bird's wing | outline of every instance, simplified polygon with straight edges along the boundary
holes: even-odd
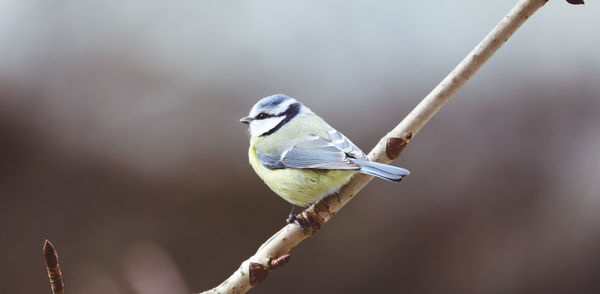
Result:
[[[359,148],[340,132],[332,128],[331,127],[328,131],[329,138],[331,142],[334,146],[348,155],[354,158],[369,161],[369,160],[362,150]]]
[[[346,140],[350,145],[345,144],[341,142],[337,144],[319,136],[311,134],[300,140],[290,148],[276,155],[261,154],[257,150],[257,155],[261,163],[266,167],[270,169],[290,168],[307,169],[341,169],[356,170],[360,169],[360,165],[349,160],[348,156],[354,157],[354,155],[345,151],[356,153],[355,148],[366,158],[362,152],[348,140]],[[337,146],[341,146],[343,149]]]

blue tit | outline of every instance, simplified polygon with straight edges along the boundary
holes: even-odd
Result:
[[[240,121],[249,125],[250,145],[248,153],[250,165],[262,180],[279,196],[294,205],[288,222],[295,220],[293,212],[295,206],[307,206],[318,201],[324,197],[337,192],[356,173],[363,173],[391,181],[399,181],[405,176],[409,175],[409,171],[402,168],[370,161],[364,153],[346,137],[328,124],[320,117],[294,98],[281,94],[276,94],[262,99],[255,104],[247,117],[243,117]]]

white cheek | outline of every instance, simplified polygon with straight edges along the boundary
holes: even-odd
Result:
[[[276,127],[279,123],[285,119],[285,115],[280,117],[272,117],[267,119],[259,120],[253,120],[250,124],[250,131],[251,137],[257,137],[271,130]]]

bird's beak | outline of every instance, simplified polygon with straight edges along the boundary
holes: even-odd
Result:
[[[240,120],[240,122],[247,124],[249,124],[251,120],[251,118],[249,117],[242,117]]]

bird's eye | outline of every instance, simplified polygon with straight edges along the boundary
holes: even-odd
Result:
[[[265,119],[269,117],[269,115],[265,113],[261,113],[255,117],[257,118],[255,119],[262,120],[260,119]]]

